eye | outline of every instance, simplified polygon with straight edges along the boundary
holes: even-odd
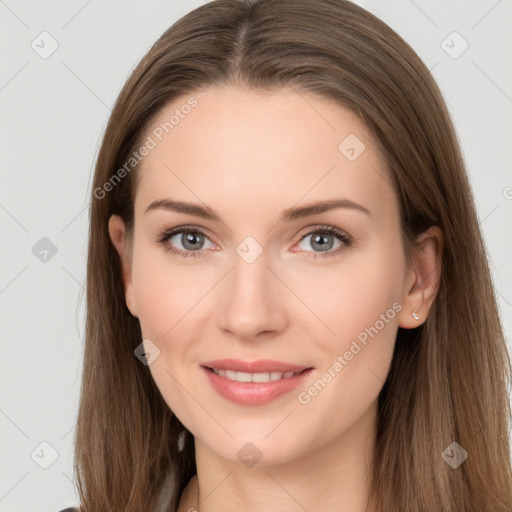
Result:
[[[204,242],[209,239],[204,231],[198,228],[182,226],[160,233],[157,237],[157,243],[161,245],[165,251],[182,258],[195,258],[204,256],[203,249],[205,249]],[[353,241],[351,236],[332,226],[327,225],[318,227],[302,236],[299,244],[304,242],[308,237],[312,237],[309,243],[315,249],[319,249],[316,254],[313,254],[314,259],[318,256],[322,257],[333,256],[342,251],[343,249],[352,245]],[[331,250],[336,239],[340,242],[335,249]],[[176,248],[176,245],[181,245],[183,248]],[[294,253],[299,251],[291,249]]]
[[[309,245],[314,248],[319,249],[320,254],[318,253],[313,255],[314,259],[318,256],[324,257],[336,255],[345,248],[351,246],[353,242],[352,237],[338,229],[328,225],[316,228],[302,237],[300,243],[304,242],[309,236],[310,238]],[[338,239],[339,243],[335,250],[331,250],[335,242],[335,239]]]
[[[180,227],[161,233],[157,238],[157,243],[163,246],[164,250],[184,258],[194,258],[203,256],[202,252],[204,241],[208,239],[205,232],[197,228]],[[175,246],[180,243],[183,249],[177,248]]]

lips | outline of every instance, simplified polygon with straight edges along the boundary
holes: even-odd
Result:
[[[215,391],[225,398],[241,405],[250,406],[263,405],[294,389],[310,375],[314,368],[270,360],[263,360],[248,362],[230,359],[223,360],[209,361],[202,364],[201,368]]]

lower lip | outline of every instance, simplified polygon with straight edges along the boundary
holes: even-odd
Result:
[[[239,404],[249,406],[263,405],[296,388],[314,370],[311,368],[291,377],[268,382],[240,382],[223,377],[217,374],[203,366],[200,367],[206,374],[213,388],[223,397]]]

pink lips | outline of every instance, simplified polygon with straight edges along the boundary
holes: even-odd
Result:
[[[239,404],[249,406],[263,405],[290,391],[298,386],[312,371],[311,367],[295,365],[277,361],[267,360],[262,360],[247,362],[231,359],[203,362],[200,369],[205,373],[214,389],[223,397]],[[218,375],[211,368],[249,373],[292,372],[299,373],[291,377],[267,382],[240,382]]]

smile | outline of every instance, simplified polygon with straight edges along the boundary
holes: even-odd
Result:
[[[289,393],[299,385],[304,385],[304,381],[315,371],[312,367],[296,371],[290,370],[286,371],[252,372],[244,372],[221,368],[214,368],[201,365],[200,368],[206,377],[206,381],[217,394],[231,402],[245,406],[261,406]]]

